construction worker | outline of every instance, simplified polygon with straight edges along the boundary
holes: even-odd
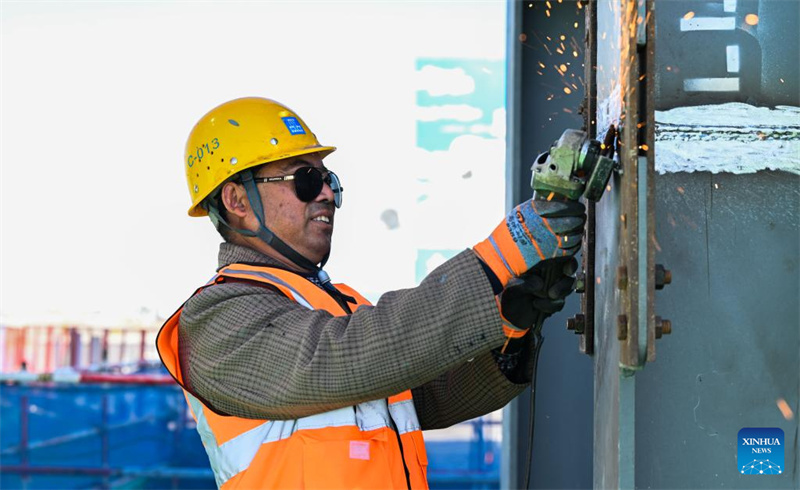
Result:
[[[427,488],[427,459],[421,430],[445,427],[497,410],[521,392],[532,378],[527,332],[539,310],[549,314],[560,309],[574,282],[575,259],[585,221],[583,205],[571,202],[525,202],[513,210],[485,240],[455,256],[429,274],[418,287],[385,293],[374,306],[350,287],[332,283],[322,268],[329,257],[336,212],[342,206],[343,189],[339,178],[322,161],[336,148],[322,145],[303,120],[285,105],[263,98],[241,98],[220,105],[201,118],[189,135],[184,163],[191,199],[190,216],[209,216],[224,239],[219,251],[219,270],[163,326],[156,343],[163,362],[183,388],[219,488]],[[556,280],[545,285],[536,267],[544,258],[561,257]],[[512,284],[516,292],[513,300],[503,301]]]

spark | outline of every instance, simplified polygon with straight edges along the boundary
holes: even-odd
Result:
[[[672,67],[671,66],[667,66],[666,69],[668,71],[672,71]]]
[[[714,183],[715,190],[716,189],[720,188],[718,187],[720,186],[716,183]]]
[[[640,129],[645,126],[645,123],[643,122],[641,122],[637,124],[637,129]]]
[[[626,216],[623,214],[621,214],[620,217],[621,222],[624,224],[626,223]]]
[[[609,183],[606,187],[606,189],[609,193],[611,190],[611,186]]]
[[[547,11],[545,12],[547,17],[550,17],[550,12],[549,10],[545,10]]]
[[[560,49],[561,47],[562,51],[566,49],[564,44],[562,41],[560,44]]]
[[[548,36],[546,36],[546,39],[549,41],[553,40]]]
[[[554,97],[554,95],[553,94],[549,94],[546,99],[548,101],[552,100]]]
[[[601,278],[599,276],[596,278],[596,282],[598,285],[601,284]]]
[[[645,79],[646,78],[646,74],[642,74],[639,78],[638,80],[641,81]]]
[[[640,145],[640,149],[644,150],[642,151],[647,151],[649,150],[649,146],[646,144],[642,144],[644,145]]]
[[[546,1],[546,5],[548,9],[551,9],[552,7],[551,3],[548,1]]]
[[[606,146],[604,143],[600,143],[602,144],[600,146],[601,150],[605,150]],[[594,121],[591,122],[594,123]]]
[[[524,42],[527,40],[527,35],[523,33],[519,35],[519,41]]]
[[[680,187],[677,187],[677,191],[681,194],[683,195],[685,192],[685,191],[682,187],[678,186]]]
[[[759,20],[759,19],[758,15],[754,14],[747,14],[745,17],[745,23],[749,25],[754,26],[758,24]]]
[[[582,2],[580,1],[578,1],[577,4],[578,9],[581,9],[582,7]]]
[[[537,73],[539,75],[543,75],[543,74],[542,72],[537,70],[536,74]]]
[[[784,80],[785,79],[780,78],[779,79],[782,84],[785,83]]]
[[[556,51],[557,53],[562,54],[564,53],[562,49],[561,51],[561,48],[557,48]]]
[[[668,221],[673,228],[674,228],[677,226],[676,222],[674,218],[671,214],[668,214]]]
[[[784,398],[779,398],[776,402],[779,409],[786,420],[793,420],[794,415],[792,410]]]
[[[576,30],[579,26],[578,22],[575,22],[574,24],[574,28],[576,28]]]
[[[552,53],[547,45],[544,41],[542,41],[539,35],[535,30],[533,34],[537,39],[537,40],[546,51],[547,51],[548,55],[552,56]],[[549,36],[546,36],[547,39],[550,40]]]
[[[571,89],[568,87],[564,87],[564,89],[563,89],[566,94],[571,94]]]
[[[565,72],[567,71],[567,66],[563,64],[559,65],[560,71]]]
[[[547,198],[547,201],[551,201],[555,194],[553,193],[555,192],[550,192],[550,193]]]
[[[538,62],[539,66],[543,69],[547,68],[546,67],[542,62]]]
[[[578,53],[577,51],[573,51],[573,55],[576,59],[578,57]]]
[[[563,0],[558,0],[558,3],[562,3]]]
[[[533,3],[529,3],[528,7],[531,8],[533,8]]]
[[[654,235],[652,240],[655,247],[658,252],[661,252],[662,250],[655,236]]]
[[[567,108],[565,108],[562,110],[566,113],[572,114],[573,112],[573,111]]]
[[[562,34],[561,36],[560,34],[560,40],[563,41],[566,39],[566,36]]]
[[[604,40],[606,39],[607,35],[606,31],[605,33],[604,31],[601,36],[601,39]]]

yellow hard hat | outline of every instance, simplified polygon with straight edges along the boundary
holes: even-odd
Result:
[[[192,204],[188,212],[190,216],[207,216],[207,212],[200,204],[223,183],[235,174],[252,167],[287,158],[313,153],[321,153],[323,157],[335,151],[335,147],[321,145],[315,136],[301,118],[289,108],[273,100],[254,97],[249,97],[229,101],[211,110],[194,126],[186,143],[184,163]]]

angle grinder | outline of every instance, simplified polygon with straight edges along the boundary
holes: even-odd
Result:
[[[612,173],[617,167],[616,162],[605,154],[613,154],[613,143],[606,144],[589,138],[585,132],[579,130],[567,129],[551,147],[550,150],[539,155],[533,164],[531,186],[534,191],[534,198],[552,199],[551,192],[556,196],[573,200],[577,200],[582,197],[594,202],[600,201]],[[613,140],[613,127],[610,131]]]

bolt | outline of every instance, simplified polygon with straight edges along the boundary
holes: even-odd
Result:
[[[627,267],[623,265],[618,267],[617,274],[617,285],[618,289],[623,290],[627,289],[628,284],[628,280]]]
[[[585,273],[582,271],[576,275],[575,290],[575,292],[582,294],[585,293]]]
[[[668,335],[671,334],[671,321],[666,319],[662,319],[660,316],[656,316],[655,321],[656,325],[655,326],[655,330],[656,338],[659,339],[664,335]]]
[[[577,334],[583,334],[585,331],[585,316],[579,313],[572,317],[567,320],[567,330],[573,330]]]
[[[671,271],[664,268],[663,264],[656,264],[655,271],[655,289],[659,290],[663,289],[666,284],[671,284]]]
[[[617,330],[617,336],[618,340],[622,341],[627,339],[628,327],[628,323],[627,316],[623,314],[624,315],[618,315]]]

